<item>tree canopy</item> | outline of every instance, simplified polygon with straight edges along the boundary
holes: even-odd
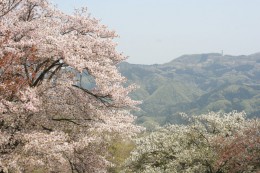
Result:
[[[250,120],[246,119],[245,113],[233,112],[226,114],[210,112],[210,113],[197,116],[188,116],[184,114],[188,121],[186,125],[171,125],[161,128],[154,132],[137,140],[137,146],[128,160],[126,164],[126,172],[138,172],[157,173],[161,172],[166,173],[239,173],[257,173],[260,169],[259,164],[260,166],[260,137],[259,133],[260,129],[260,123],[258,119]]]
[[[111,139],[105,134],[118,133],[127,136],[133,135],[141,129],[133,124],[134,118],[128,111],[140,103],[129,98],[127,94],[134,89],[135,85],[124,86],[126,79],[119,74],[116,65],[126,58],[116,51],[116,43],[112,41],[117,35],[88,14],[85,8],[77,9],[73,15],[65,14],[56,8],[47,0],[1,0],[0,5],[0,172],[16,171],[21,172],[30,172],[34,169],[41,169],[45,172],[104,172],[110,164],[106,159],[106,141]],[[85,88],[81,84],[80,77],[84,72],[93,77],[96,85],[92,88]]]

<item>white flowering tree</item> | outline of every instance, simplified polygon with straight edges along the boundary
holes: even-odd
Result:
[[[115,50],[116,45],[112,40],[117,36],[115,32],[109,30],[97,20],[89,16],[84,8],[76,11],[73,15],[67,15],[56,9],[46,0],[0,0],[0,7],[0,172],[32,172],[36,169],[43,172],[105,172],[110,164],[106,159],[106,142],[111,138],[106,136],[112,133],[119,133],[125,136],[132,136],[141,129],[132,124],[134,118],[128,110],[134,108],[138,102],[131,100],[128,95],[136,86],[124,87],[125,78],[120,75],[115,66],[126,58]],[[94,88],[85,88],[81,83],[80,77],[82,73],[86,73],[93,78],[95,84]]]
[[[137,140],[137,148],[133,151],[131,157],[127,160],[125,172],[168,173],[224,173],[253,172],[258,173],[260,170],[260,120],[246,120],[244,113],[233,112],[228,114],[215,113],[211,112],[211,113],[199,116],[193,116],[189,118],[185,115],[189,121],[187,125],[170,125]]]

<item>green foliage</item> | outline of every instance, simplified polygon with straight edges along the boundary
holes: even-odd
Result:
[[[161,125],[159,124],[165,121],[163,120],[162,122],[162,118],[158,117],[153,117],[143,116],[139,118],[138,117],[137,123],[144,127],[145,127],[147,132],[150,132],[156,129]]]
[[[115,137],[109,145],[108,150],[110,154],[109,158],[108,159],[113,165],[113,166],[109,168],[109,172],[114,173],[118,173],[122,168],[122,166],[125,160],[130,156],[130,152],[134,149],[135,145],[134,142],[129,139],[123,139],[122,137],[118,136],[116,137]]]

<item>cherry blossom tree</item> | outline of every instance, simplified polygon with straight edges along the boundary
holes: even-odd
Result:
[[[115,32],[109,30],[97,20],[91,17],[84,8],[76,10],[72,16],[63,13],[54,7],[46,0],[1,0],[0,5],[0,131],[0,172],[31,172],[36,169],[46,172],[105,172],[111,164],[106,159],[106,151],[107,142],[112,139],[111,134],[116,133],[128,137],[134,135],[141,129],[133,124],[134,118],[129,112],[140,102],[131,100],[128,93],[135,89],[135,85],[123,86],[126,80],[118,71],[116,65],[126,58],[116,51],[116,44],[112,41],[117,36]],[[81,78],[84,72],[94,79],[94,88],[88,88],[82,85]]]
[[[204,115],[187,117],[189,116],[184,115],[188,120],[188,125],[170,125],[162,128],[144,137],[137,139],[137,146],[132,153],[130,158],[127,161],[125,171],[128,172],[143,172],[156,173],[161,172],[168,173],[228,173],[232,172],[236,173],[240,172],[247,173],[258,173],[260,170],[260,151],[259,141],[260,139],[260,120],[247,120],[244,113],[233,112],[228,114],[224,114],[211,112]]]
[[[220,136],[216,138],[214,142],[216,150],[218,154],[218,159],[215,164],[214,167],[216,171],[229,170],[227,171],[231,173],[242,172],[251,172],[255,171],[260,170],[260,128],[259,122],[255,121],[256,120],[252,120],[248,122],[248,127],[236,133],[232,137],[232,139]]]

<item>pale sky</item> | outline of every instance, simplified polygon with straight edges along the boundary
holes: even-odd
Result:
[[[118,51],[129,57],[128,62],[139,64],[159,64],[168,62],[182,55],[187,54],[212,53],[219,53],[223,50],[224,54],[239,55],[246,55],[260,52],[260,0],[51,0],[63,11],[67,13],[71,13],[75,7],[87,6],[91,16],[101,20],[101,23],[116,31],[120,35],[119,39],[115,40],[118,44]]]

